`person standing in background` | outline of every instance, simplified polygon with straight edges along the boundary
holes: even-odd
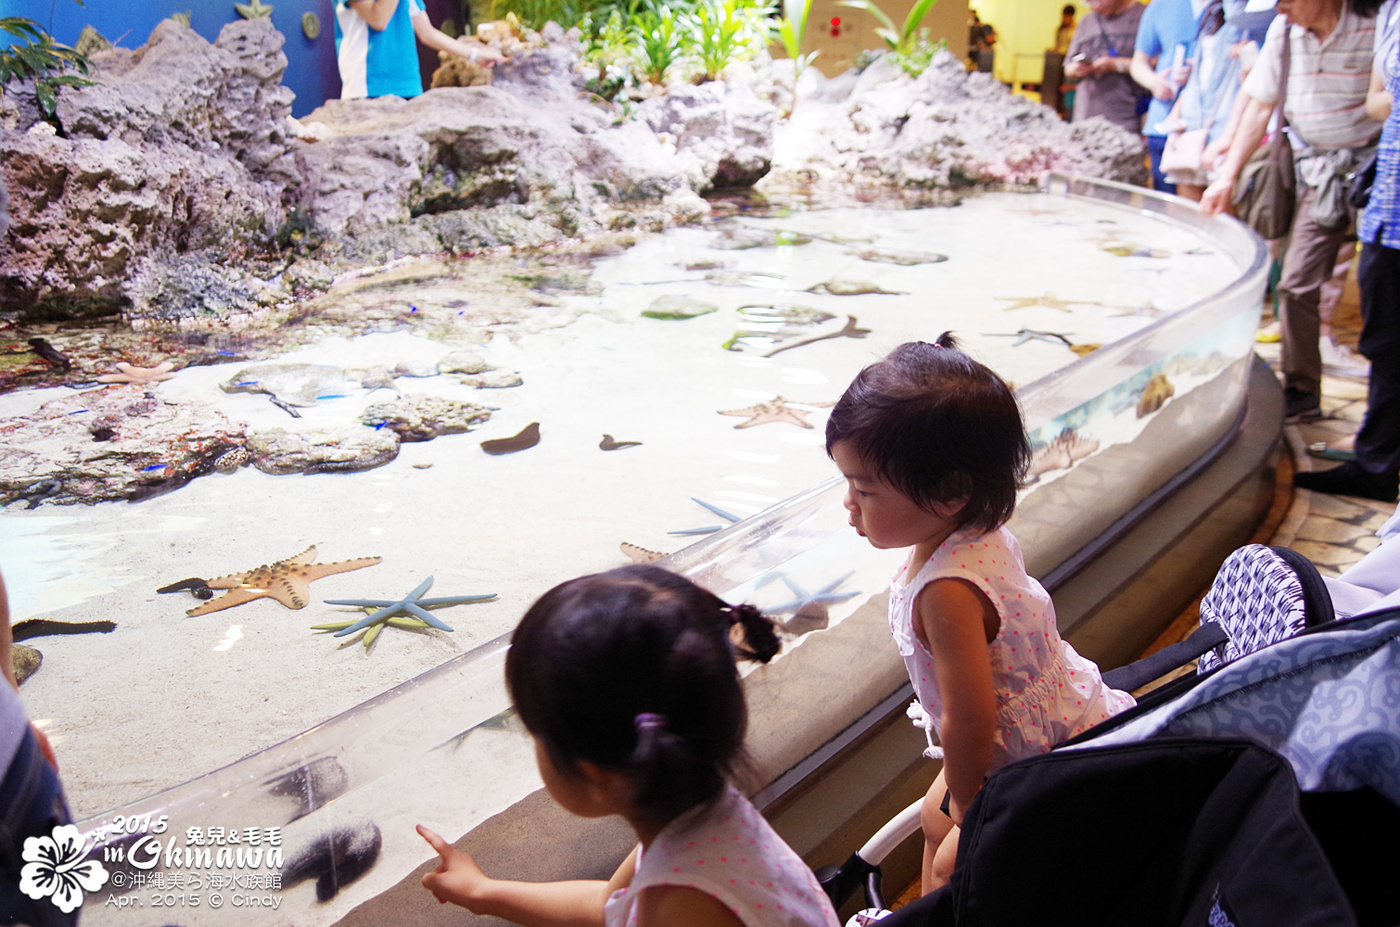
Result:
[[[1394,502],[1400,489],[1400,111],[1392,104],[1400,89],[1400,50],[1396,41],[1399,4],[1388,3],[1377,20],[1373,74],[1365,108],[1372,119],[1385,120],[1377,150],[1375,180],[1360,224],[1361,256],[1358,270],[1363,324],[1358,349],[1371,363],[1366,412],[1354,442],[1354,458],[1331,470],[1295,473],[1294,485],[1311,491],[1375,499],[1384,502]]]
[[[1076,11],[1073,4],[1066,4],[1062,10],[1062,20],[1056,31],[1055,50],[1063,55],[1067,54],[1076,29]]]
[[[1283,331],[1281,361],[1285,387],[1285,416],[1288,421],[1312,420],[1321,417],[1320,290],[1335,266],[1339,247],[1352,232],[1352,210],[1347,202],[1345,174],[1371,152],[1381,127],[1365,110],[1374,56],[1376,0],[1279,0],[1279,16],[1272,22],[1257,62],[1242,86],[1243,103],[1231,148],[1201,200],[1201,213],[1212,216],[1228,209],[1235,184],[1246,161],[1259,145],[1280,95],[1284,95],[1288,138],[1293,146],[1298,183],[1295,209],[1277,290]],[[1281,86],[1285,42],[1290,55],[1286,94]]]
[[[432,25],[421,0],[336,0],[335,36],[343,99],[370,98],[392,95],[407,99],[424,93],[417,55],[417,42],[489,67],[505,59],[496,49],[473,38],[462,40],[452,38]]]
[[[1136,136],[1141,132],[1139,101],[1144,94],[1128,73],[1134,56],[1134,44],[1145,7],[1134,0],[1089,0],[1090,12],[1081,18],[1068,50],[1064,70],[1066,78],[1078,82],[1071,121],[1076,122],[1099,115]]]
[[[1142,17],[1136,39],[1131,68],[1133,79],[1151,94],[1142,131],[1150,156],[1153,190],[1175,194],[1175,187],[1168,183],[1160,167],[1161,156],[1166,140],[1167,131],[1161,124],[1167,122],[1177,96],[1189,77],[1190,68],[1187,62],[1193,51],[1192,45],[1208,0],[1152,0]]]

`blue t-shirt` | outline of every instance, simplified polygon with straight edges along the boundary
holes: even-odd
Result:
[[[1169,72],[1173,66],[1178,45],[1185,45],[1185,58],[1192,57],[1194,40],[1198,29],[1199,13],[1193,9],[1192,0],[1151,0],[1142,16],[1134,47],[1135,51],[1144,53],[1148,58],[1156,58],[1156,73],[1161,74]],[[1160,136],[1164,134],[1156,125],[1168,117],[1175,100],[1165,101],[1153,97],[1150,102],[1143,129],[1144,135]]]
[[[347,5],[347,0],[336,0],[336,46],[342,86],[342,99],[389,96],[412,98],[423,93],[412,16],[425,11],[421,0],[400,0],[389,22],[382,31],[372,29],[362,17]]]

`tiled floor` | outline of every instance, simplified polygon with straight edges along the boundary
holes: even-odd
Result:
[[[1325,576],[1336,576],[1380,544],[1375,532],[1396,510],[1396,504],[1296,490],[1292,490],[1292,501],[1268,544],[1291,547],[1311,559]],[[1355,432],[1366,410],[1366,380],[1323,375],[1323,419],[1308,424],[1285,426],[1285,437],[1293,464],[1298,470],[1329,469],[1337,464],[1309,456],[1307,449],[1313,442],[1337,440]],[[1334,325],[1337,341],[1354,349],[1360,326],[1358,294],[1353,273],[1334,312]],[[1259,344],[1257,353],[1274,364],[1278,359],[1278,345]]]

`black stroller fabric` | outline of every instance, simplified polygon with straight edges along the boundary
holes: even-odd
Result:
[[[1247,927],[1357,924],[1390,927],[1400,923],[1400,878],[1394,865],[1400,833],[1400,608],[1311,628],[1198,677],[1180,680],[1169,698],[1151,698],[1045,755],[1019,761],[994,772],[967,812],[953,880],[946,888],[901,910],[881,925],[1006,925],[1041,924]]]
[[[1300,809],[1298,788],[1290,765],[1275,753],[1250,742],[1156,739],[1111,748],[1048,754],[1010,765],[991,777],[969,810],[952,883],[940,892],[902,908],[880,925],[1003,925],[1058,924],[1149,927],[1174,925],[1288,927],[1356,924],[1346,897]]]

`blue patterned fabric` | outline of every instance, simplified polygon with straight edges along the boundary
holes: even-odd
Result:
[[[1400,44],[1388,43],[1390,59],[1384,70],[1386,87],[1395,102],[1383,127],[1377,151],[1377,170],[1369,201],[1362,216],[1359,235],[1362,242],[1400,250]],[[1393,24],[1381,23],[1382,28],[1388,25],[1393,29]]]
[[[1292,763],[1302,791],[1348,791],[1365,785],[1400,806],[1400,609],[1370,614],[1292,638],[1245,656],[1205,678],[1187,693],[1102,735],[1061,749],[1072,750],[1135,742],[1158,736],[1246,737],[1277,751]]]

